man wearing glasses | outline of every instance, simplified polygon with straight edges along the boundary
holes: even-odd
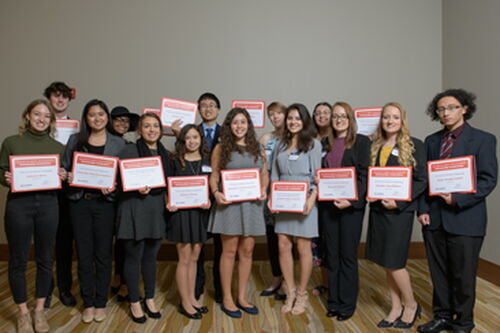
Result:
[[[423,225],[423,233],[433,286],[433,320],[418,327],[418,332],[438,332],[451,329],[455,332],[471,332],[474,326],[473,311],[475,300],[476,274],[480,250],[486,231],[487,213],[486,198],[496,186],[498,169],[496,153],[496,139],[494,135],[470,126],[466,121],[476,112],[475,95],[462,89],[449,89],[435,96],[426,111],[432,120],[439,120],[444,128],[426,138],[425,143],[428,161],[471,155],[475,158],[475,173],[476,193],[446,193],[435,196],[422,195],[419,202],[418,221]]]

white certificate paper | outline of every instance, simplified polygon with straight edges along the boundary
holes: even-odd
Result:
[[[308,182],[302,181],[273,181],[271,185],[271,192],[270,205],[272,211],[302,213],[307,199],[308,191]]]
[[[13,155],[9,157],[10,163],[10,171],[12,175],[11,188],[11,192],[21,192],[60,189],[61,187],[61,182],[58,173],[60,163],[59,159],[59,155]]]
[[[69,186],[78,187],[101,189],[104,188],[115,190],[115,181],[118,162],[118,158],[100,155],[77,152],[74,152],[73,159],[72,173],[73,175],[73,181]]]
[[[221,173],[223,192],[226,200],[234,202],[241,201],[256,200],[261,197],[260,170],[256,168],[257,169],[222,170]]]
[[[209,202],[208,175],[204,175],[202,176],[186,176],[168,177],[168,198],[170,206],[174,206],[179,209],[198,208],[202,206],[206,206]]]
[[[232,108],[236,107],[246,109],[251,117],[254,128],[265,128],[265,114],[266,102],[262,100],[232,100]]]
[[[148,157],[128,159],[124,159],[119,161],[122,186],[124,192],[139,190],[147,186],[151,188],[165,187],[166,186],[164,174],[161,157],[159,156],[155,156],[153,157]]]
[[[411,167],[369,167],[368,172],[368,193],[367,195],[368,199],[382,199],[402,201],[411,201],[411,191],[412,169]]]
[[[57,119],[56,122],[56,131],[54,137],[54,139],[63,144],[64,145],[66,145],[71,135],[79,132],[80,121],[75,119]]]
[[[382,107],[371,107],[369,108],[360,108],[354,109],[355,116],[357,124],[358,129],[358,133],[369,136],[374,134],[377,127],[379,123],[382,110]]]
[[[473,156],[464,156],[464,157],[445,159],[442,160],[428,161],[429,196],[438,195],[441,193],[473,193],[476,191],[474,177],[474,161]]]
[[[182,121],[181,126],[184,126],[188,124],[194,124],[196,120],[197,109],[198,107],[197,103],[180,100],[169,98],[164,97],[161,101],[161,110],[160,108],[162,125],[168,129],[170,129],[173,122],[179,119]]]
[[[347,200],[358,200],[356,177],[355,167],[347,167],[345,168],[338,168],[320,169],[316,170],[316,175],[318,179],[318,201]]]

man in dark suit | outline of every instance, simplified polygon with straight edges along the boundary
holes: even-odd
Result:
[[[486,198],[496,186],[498,169],[496,153],[496,139],[494,135],[470,126],[466,121],[476,112],[475,95],[461,89],[449,89],[435,96],[426,111],[433,120],[440,120],[444,128],[426,138],[425,143],[428,161],[472,155],[475,161],[475,175],[476,193],[444,193],[437,196],[421,196],[419,203],[419,221],[423,226],[423,233],[433,286],[433,306],[434,320],[418,327],[418,332],[438,332],[452,329],[456,332],[469,332],[474,328],[473,313],[475,298],[476,274],[480,251],[486,231],[487,215]]]
[[[55,250],[56,266],[56,274],[60,300],[63,305],[72,307],[76,305],[76,298],[71,294],[72,280],[73,235],[73,231],[69,216],[69,204],[63,193],[65,191],[60,191],[59,200],[59,220],[56,238]],[[69,119],[67,112],[72,96],[71,88],[64,82],[57,81],[50,84],[44,91],[44,96],[48,99],[56,114],[57,119]],[[53,280],[52,282],[49,294],[46,298],[45,307],[49,309],[51,302],[51,297],[54,286]]]
[[[215,146],[219,141],[219,136],[221,127],[217,122],[217,118],[220,111],[220,100],[212,93],[208,92],[201,95],[198,99],[198,111],[203,121],[198,126],[202,131],[208,147],[210,154]],[[222,303],[222,291],[221,286],[219,264],[222,251],[222,244],[219,234],[212,234],[214,248],[213,271],[214,290],[215,290],[214,298],[217,303]],[[202,247],[197,266],[197,273],[195,287],[195,297],[198,299],[204,291],[205,275],[204,265],[205,259],[205,252]],[[171,125],[173,131],[177,136],[181,129],[180,122],[176,121]]]

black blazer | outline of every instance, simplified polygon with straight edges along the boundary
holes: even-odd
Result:
[[[385,208],[379,200],[370,204],[370,208],[378,211],[382,211],[389,214],[394,213],[412,212],[418,209],[418,199],[427,187],[427,172],[426,157],[424,145],[421,140],[411,137],[415,148],[413,155],[416,161],[416,165],[413,169],[412,174],[412,178],[411,201],[396,201],[398,208],[394,210],[389,210]],[[391,152],[387,161],[386,166],[399,166],[398,157]],[[380,152],[379,150],[377,158],[377,166],[379,166]]]
[[[211,155],[212,152],[217,143],[219,143],[219,138],[221,126],[217,123],[214,135],[212,147],[208,147],[209,154]],[[203,135],[203,139],[205,140],[205,134],[204,129],[202,124],[199,124],[198,127],[201,131]]]
[[[366,202],[367,176],[367,169],[369,165],[370,151],[371,142],[369,138],[358,133],[355,142],[351,148],[345,150],[343,156],[341,163],[341,167],[354,167],[356,168],[358,199],[357,201],[350,201],[353,208],[359,210],[364,209]],[[322,141],[324,152],[326,152],[326,145],[329,139],[325,138]],[[326,167],[325,162],[325,155],[322,160],[322,167]],[[329,206],[334,206],[330,204]]]
[[[451,158],[470,155],[475,156],[476,182],[476,193],[463,194],[459,193],[453,193],[454,206],[447,205],[440,197],[424,195],[419,202],[418,213],[430,213],[430,225],[425,227],[431,230],[437,229],[441,226],[449,233],[468,236],[484,236],[486,232],[487,216],[486,197],[490,194],[497,184],[498,166],[496,154],[496,137],[489,133],[472,127],[466,123],[465,128],[453,148]],[[427,151],[427,159],[430,161],[439,159],[441,143],[441,139],[445,131],[444,129],[428,136],[425,140],[425,144]]]

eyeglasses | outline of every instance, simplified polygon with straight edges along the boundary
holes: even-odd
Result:
[[[118,117],[113,119],[122,123],[128,123],[126,124],[130,123],[130,119],[127,117]]]
[[[334,114],[332,116],[333,121],[334,120],[344,120],[348,119],[348,116],[345,114],[340,115]]]
[[[445,111],[445,110],[448,111],[452,112],[462,107],[463,106],[458,105],[454,105],[452,104],[445,107],[438,107],[436,110],[437,113],[441,113]]]
[[[211,108],[217,108],[217,104],[213,103],[205,104],[203,103],[199,105],[200,109],[202,108],[206,109]]]

